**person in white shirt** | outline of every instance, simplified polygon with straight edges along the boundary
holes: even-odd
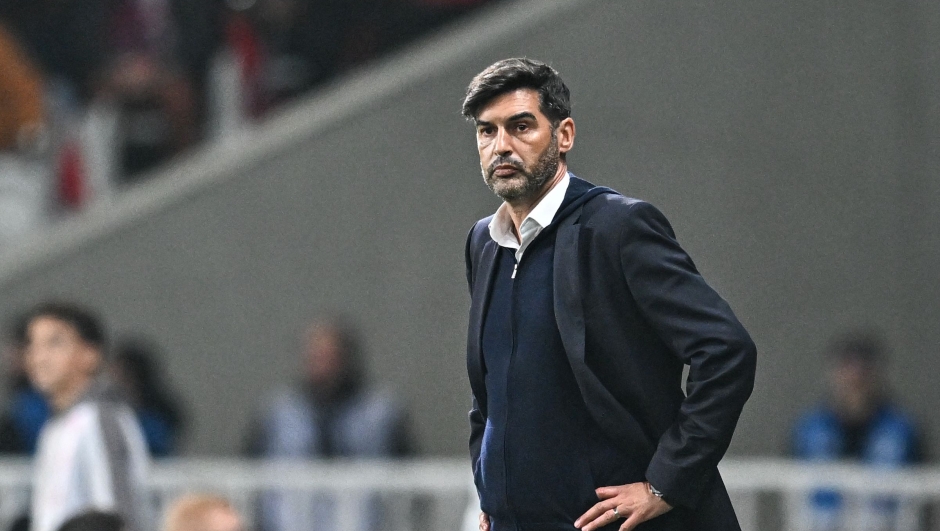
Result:
[[[149,459],[142,434],[131,409],[113,393],[100,375],[104,364],[105,334],[95,315],[82,307],[68,303],[43,303],[28,314],[26,340],[26,370],[33,384],[49,401],[53,414],[40,433],[36,456],[31,514],[32,531],[54,531],[71,517],[88,510],[111,511],[120,515],[126,523],[128,531],[147,531],[149,519],[143,485]]]

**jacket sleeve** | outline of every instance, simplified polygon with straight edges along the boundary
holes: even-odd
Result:
[[[673,423],[661,437],[646,473],[647,480],[664,494],[664,499],[672,505],[695,507],[714,474],[718,463],[729,445],[740,413],[753,388],[756,366],[756,346],[728,305],[705,281],[696,269],[691,259],[679,245],[667,220],[654,206],[638,201],[632,205],[621,228],[619,244],[621,267],[629,288],[642,313],[660,338],[690,368],[686,386],[687,394]]]

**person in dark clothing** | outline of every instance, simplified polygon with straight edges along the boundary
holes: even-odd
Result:
[[[152,456],[163,457],[176,454],[184,423],[184,415],[178,399],[168,389],[163,372],[159,366],[160,350],[154,343],[144,338],[137,337],[122,339],[116,344],[114,360],[110,368],[116,382],[120,387],[135,413],[140,424]]]
[[[99,78],[98,97],[111,102],[120,109],[119,136],[123,145],[120,150],[121,180],[132,183],[144,171],[165,161],[191,146],[199,138],[207,107],[205,86],[209,64],[221,40],[221,30],[217,6],[213,0],[110,0],[106,29],[107,35],[108,56]]]
[[[374,57],[385,48],[386,38],[384,33],[389,11],[389,0],[322,0],[318,2],[306,2],[302,0],[259,0],[250,2],[228,1],[230,15],[247,15],[248,28],[257,44],[258,75],[260,107],[273,108],[306,92],[343,71]]]
[[[575,126],[570,114],[570,94],[557,72],[547,64],[527,59],[506,59],[492,65],[472,79],[463,107],[463,115],[474,123],[484,182],[503,202],[495,214],[476,223],[467,239],[466,260],[471,299],[467,361],[473,400],[470,446],[474,477],[481,504],[480,528],[484,531],[535,529],[542,531],[605,530],[735,530],[740,528],[716,466],[729,444],[740,413],[753,388],[757,348],[726,302],[706,283],[679,244],[665,217],[650,205],[580,179],[568,171],[566,156],[574,145]],[[687,397],[681,387],[683,365],[688,365]]]

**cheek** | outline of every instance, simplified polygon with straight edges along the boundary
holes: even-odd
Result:
[[[63,352],[50,352],[44,361],[45,369],[49,372],[55,374],[60,374],[68,370],[71,365],[71,358]]]

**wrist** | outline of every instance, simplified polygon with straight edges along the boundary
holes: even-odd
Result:
[[[647,481],[646,483],[649,493],[654,497],[658,499],[664,503],[666,507],[671,508],[674,506],[665,499],[663,493],[657,489],[650,483]]]

